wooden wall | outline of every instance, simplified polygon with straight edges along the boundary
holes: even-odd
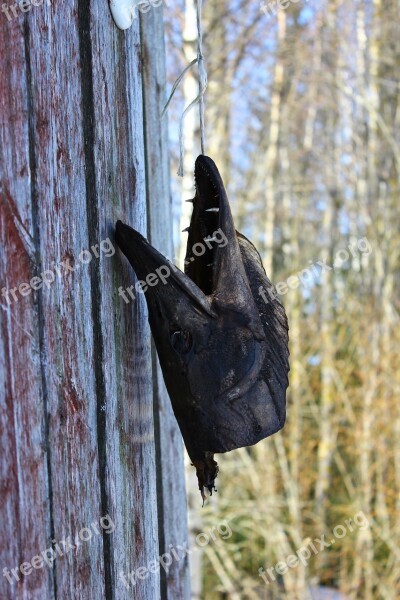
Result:
[[[167,572],[139,572],[128,590],[119,576],[150,565],[156,570],[159,555],[186,542],[186,506],[181,438],[172,412],[152,346],[143,295],[127,305],[117,291],[134,283],[133,272],[112,241],[115,221],[120,218],[148,236],[159,249],[172,256],[168,158],[166,125],[158,119],[165,95],[165,56],[161,7],[148,12],[125,33],[116,29],[105,0],[47,0],[9,19],[0,13],[0,174],[0,291],[0,379],[0,463],[1,485],[0,520],[0,599],[10,599],[182,599],[189,598],[187,559],[173,562]],[[49,568],[39,557],[32,568],[32,559],[62,540],[70,539],[74,549],[59,543],[60,554]],[[2,569],[17,569],[19,580],[10,585]],[[31,564],[23,575],[19,567],[24,561]],[[110,521],[99,522],[107,514]]]

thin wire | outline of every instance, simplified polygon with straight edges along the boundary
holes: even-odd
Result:
[[[202,12],[202,0],[197,0],[196,4],[197,6],[197,21],[198,43],[197,56],[198,62],[199,84],[199,110],[200,122],[201,144],[201,151],[204,155],[205,141],[204,107],[204,95],[207,85],[207,74],[204,61],[203,52]]]
[[[183,125],[186,114],[198,103],[199,105],[200,127],[201,147],[202,154],[204,154],[205,142],[204,109],[204,95],[207,85],[207,74],[204,62],[204,59],[202,47],[203,36],[202,29],[202,0],[196,0],[197,18],[197,31],[198,37],[197,42],[197,58],[199,81],[199,94],[189,105],[182,114],[179,127],[179,141],[180,155],[178,173],[177,171],[178,176],[183,177],[184,148],[183,139]]]
[[[173,86],[169,97],[167,101],[161,114],[161,118],[164,116],[175,93],[175,92],[187,71],[191,69],[193,65],[197,64],[198,60],[199,59],[195,58],[187,66],[182,72],[176,80]]]

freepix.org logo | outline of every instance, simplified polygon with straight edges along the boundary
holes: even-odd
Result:
[[[282,560],[271,566],[266,569],[260,567],[258,571],[260,576],[266,585],[276,581],[278,577],[284,575],[290,569],[296,568],[301,564],[307,568],[310,559],[334,545],[336,541],[344,538],[356,528],[362,530],[368,529],[370,524],[365,514],[361,510],[351,518],[345,519],[343,523],[336,525],[328,539],[326,539],[326,534],[322,534],[317,538],[305,540],[303,545],[295,551],[295,553],[287,556]]]
[[[170,266],[162,265],[154,271],[148,274],[145,280],[139,280],[133,285],[125,289],[121,285],[118,289],[118,294],[124,301],[127,304],[136,299],[134,290],[138,293],[145,293],[149,287],[154,287],[161,283],[165,286],[171,274]],[[203,256],[208,249],[212,249],[214,243],[222,248],[229,243],[222,229],[218,229],[210,236],[204,238],[202,242],[198,242],[194,244],[191,250],[192,255],[189,260],[185,260],[185,264],[195,261],[197,257]],[[170,261],[171,268],[176,271],[179,269]]]
[[[32,7],[39,7],[43,5],[51,6],[51,0],[19,0],[18,2],[14,2],[9,4],[5,3],[2,4],[1,12],[5,15],[8,21],[30,11],[31,11]]]
[[[94,258],[99,259],[101,255],[108,257],[112,257],[115,253],[115,249],[110,239],[107,238],[94,245],[89,249],[83,249],[79,254],[77,263],[74,257],[70,255],[64,260],[58,263],[52,262],[52,268],[46,269],[37,276],[32,277],[29,282],[23,282],[13,287],[8,288],[2,287],[1,294],[9,306],[13,301],[18,303],[19,297],[29,296],[33,291],[37,291],[45,287],[49,289],[52,284],[56,281],[56,277],[60,280],[79,269],[81,265],[88,265]]]
[[[19,566],[10,569],[6,567],[3,568],[3,575],[11,585],[20,581],[22,575],[25,577],[29,575],[35,570],[41,569],[46,566],[53,569],[55,560],[77,550],[83,543],[89,543],[92,539],[94,535],[100,535],[103,531],[109,535],[115,531],[115,525],[110,516],[106,515],[100,518],[99,522],[93,521],[88,527],[84,527],[77,531],[75,535],[70,535],[59,541],[51,540],[52,545],[31,558],[29,561],[24,561]]]
[[[205,531],[198,533],[195,539],[195,545],[189,549],[187,542],[175,546],[169,545],[169,551],[159,556],[157,560],[150,561],[148,565],[143,565],[138,567],[128,574],[120,570],[119,578],[127,589],[134,586],[137,580],[145,580],[153,574],[158,573],[162,567],[167,575],[171,566],[175,562],[179,563],[184,561],[186,557],[211,543],[217,544],[227,540],[232,536],[232,531],[227,520],[225,520]]]

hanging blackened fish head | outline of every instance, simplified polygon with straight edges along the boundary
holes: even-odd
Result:
[[[288,328],[285,312],[263,268],[259,254],[250,241],[235,230],[226,193],[216,165],[210,158],[202,155],[196,159],[195,172],[196,192],[188,239],[184,273],[159,253],[136,231],[119,221],[116,227],[116,242],[129,260],[140,280],[146,281],[145,293],[149,312],[149,320],[169,396],[190,457],[196,469],[200,490],[204,499],[204,486],[212,492],[218,468],[213,455],[253,444],[281,429],[285,421],[285,399],[288,382]]]

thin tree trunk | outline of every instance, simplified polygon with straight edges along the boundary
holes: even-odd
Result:
[[[271,104],[268,148],[267,151],[265,165],[265,237],[264,244],[265,246],[264,265],[269,277],[273,277],[273,260],[274,238],[275,214],[275,171],[278,155],[279,139],[281,123],[281,97],[284,81],[285,72],[284,69],[284,60],[282,54],[282,49],[286,34],[286,10],[277,10],[277,21],[278,25],[276,58],[271,99]]]

